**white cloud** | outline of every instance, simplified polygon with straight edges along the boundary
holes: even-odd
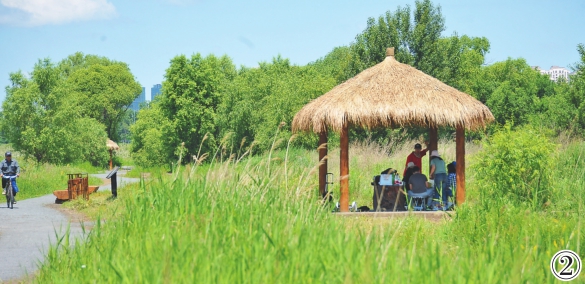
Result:
[[[0,23],[5,23],[34,26],[50,24],[58,24],[76,21],[82,21],[96,19],[105,19],[110,18],[116,15],[116,10],[114,6],[106,0],[0,0],[0,5],[10,9],[3,9],[0,6],[0,11],[5,10],[9,12],[0,14]]]

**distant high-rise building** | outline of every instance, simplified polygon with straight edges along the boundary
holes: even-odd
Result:
[[[132,110],[137,111],[140,109],[140,105],[146,101],[145,98],[145,87],[142,87],[142,91],[138,97],[133,101],[130,107]]]
[[[560,78],[564,78],[566,81],[570,80],[570,75],[574,75],[569,70],[563,67],[556,66],[552,66],[550,70],[543,70],[539,68],[541,67],[535,66],[533,68],[543,74],[549,75],[550,79],[551,80],[556,81]]]
[[[160,84],[155,84],[151,89],[151,101],[154,101],[155,97],[161,93],[162,91],[162,85]]]

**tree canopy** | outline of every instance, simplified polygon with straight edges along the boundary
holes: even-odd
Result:
[[[142,90],[125,63],[99,56],[76,53],[56,63],[48,59],[39,60],[30,75],[19,71],[11,74],[1,117],[2,138],[13,144],[14,148],[41,162],[64,163],[80,160],[88,160],[95,164],[105,164],[105,139],[132,140],[132,157],[138,165],[152,166],[175,161],[181,153],[184,157],[206,153],[227,152],[253,146],[261,151],[268,150],[291,135],[290,127],[293,116],[305,104],[362,71],[384,60],[386,47],[395,47],[395,58],[473,96],[490,107],[498,124],[535,125],[582,135],[585,128],[585,45],[579,44],[576,49],[580,59],[572,68],[576,73],[567,80],[552,81],[521,58],[513,58],[487,65],[484,59],[491,46],[487,38],[454,34],[444,35],[446,21],[439,6],[428,0],[416,0],[413,7],[407,5],[368,19],[366,28],[348,45],[336,47],[326,55],[304,66],[295,65],[279,55],[268,62],[260,62],[256,68],[236,67],[228,56],[202,55],[198,53],[191,56],[180,55],[172,58],[166,71],[161,95],[136,113],[128,111],[128,107]],[[374,130],[352,129],[349,136],[359,139],[372,139],[381,143],[387,143],[405,135],[400,130],[378,129]],[[300,134],[290,141],[296,145],[313,148],[317,140],[313,134]],[[426,130],[409,129],[407,134],[415,138]]]
[[[189,58],[182,55],[172,59],[166,73],[161,99],[142,110],[132,130],[133,149],[136,161],[145,165],[160,163],[160,154],[167,160],[177,159],[180,151],[187,155],[215,152],[220,143],[223,151],[254,145],[260,151],[269,150],[274,143],[290,137],[290,124],[295,113],[305,104],[362,71],[384,60],[386,47],[396,47],[396,60],[410,65],[454,87],[475,97],[490,107],[499,124],[512,123],[516,125],[539,124],[556,129],[573,129],[579,133],[583,127],[583,92],[585,88],[584,63],[576,64],[577,75],[568,82],[554,82],[531,67],[521,58],[485,65],[485,55],[489,52],[490,44],[487,38],[454,34],[444,37],[445,21],[440,7],[429,0],[419,0],[413,6],[399,7],[376,18],[369,18],[365,29],[349,45],[337,47],[323,57],[305,66],[292,65],[288,59],[278,56],[270,62],[261,62],[257,68],[242,67],[237,70],[227,56],[222,57],[194,55]],[[352,129],[350,136],[360,139],[368,138],[387,144],[398,133],[394,130],[380,129],[372,130]],[[295,137],[294,144],[313,148],[316,143],[315,135],[303,134]],[[417,136],[426,130],[409,129],[409,136]],[[581,44],[578,49],[582,57],[584,49]]]

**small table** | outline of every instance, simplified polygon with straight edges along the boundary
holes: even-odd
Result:
[[[402,189],[404,185],[401,184],[397,185],[374,185],[373,202],[373,206],[375,211],[402,211],[406,210],[406,197]],[[379,202],[379,197],[382,199]],[[379,203],[379,208],[378,209],[378,204]]]

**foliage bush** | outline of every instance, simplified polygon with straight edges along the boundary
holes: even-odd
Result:
[[[168,162],[168,159],[166,155],[165,147],[168,147],[168,141],[165,140],[164,131],[170,124],[169,120],[164,117],[159,106],[156,102],[151,104],[147,107],[142,109],[138,112],[138,119],[135,124],[129,128],[132,133],[131,156],[134,163],[139,166],[148,167],[159,165]]]
[[[109,156],[108,150],[105,142],[108,138],[105,129],[104,125],[91,118],[80,118],[75,123],[72,130],[74,139],[69,146],[69,150],[73,151],[78,157],[82,157],[83,161],[90,162],[93,166],[104,167],[108,164]],[[74,157],[73,161],[80,161],[80,159],[75,159]]]
[[[529,126],[521,127],[515,130],[508,124],[495,132],[484,144],[484,150],[474,158],[472,167],[476,185],[480,192],[480,198],[481,204],[488,207],[494,203],[498,204],[502,203],[525,206],[535,209],[539,209],[541,205],[550,200],[554,191],[554,183],[552,173],[555,168],[555,153],[558,147],[539,129]]]

